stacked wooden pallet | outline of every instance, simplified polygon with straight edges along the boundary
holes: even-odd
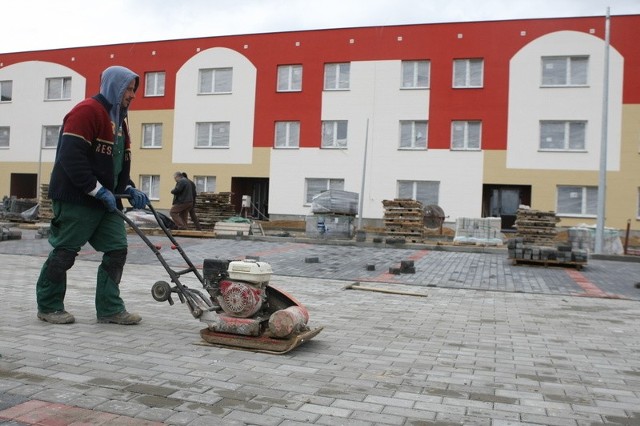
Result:
[[[550,247],[555,246],[555,239],[557,234],[556,225],[559,221],[554,211],[546,212],[535,210],[519,208],[516,214],[515,226],[517,230],[517,236],[523,239],[524,243],[529,244],[534,244],[538,246],[546,246]]]
[[[235,209],[231,202],[232,192],[226,192],[215,193],[211,192],[202,192],[197,195],[196,199],[195,210],[203,230],[213,230],[215,226],[216,222],[232,217],[236,215]]]
[[[424,232],[424,213],[422,203],[412,199],[394,199],[392,200],[383,200],[385,233],[388,235],[407,237],[417,239],[422,239]]]

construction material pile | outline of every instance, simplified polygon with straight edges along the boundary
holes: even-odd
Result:
[[[515,227],[517,230],[517,237],[522,238],[524,243],[542,246],[553,247],[555,244],[555,239],[557,234],[556,225],[559,221],[554,211],[550,211],[546,212],[524,208],[518,208],[516,215]]]
[[[454,244],[465,244],[484,245],[501,246],[503,242],[501,230],[502,226],[501,218],[487,217],[489,218],[470,218],[460,217],[456,219],[456,228],[454,240]]]
[[[563,243],[557,243],[555,239],[557,234],[556,225],[559,221],[554,212],[543,212],[520,207],[517,212],[517,216],[515,224],[518,232],[516,237],[507,242],[508,256],[515,265],[524,263],[548,265],[562,265],[573,266],[579,269],[588,262],[588,251],[580,246]]]
[[[339,238],[350,239],[354,236],[355,230],[355,226],[354,221],[357,214],[359,197],[358,193],[340,190],[327,190],[313,197],[311,205],[312,214],[305,217],[305,236],[312,238]]]
[[[195,210],[203,230],[214,230],[216,222],[230,218],[236,215],[235,209],[231,202],[232,192],[222,192],[218,193],[210,192],[202,192],[197,194],[195,206]]]
[[[38,219],[43,222],[50,221],[53,217],[52,205],[51,201],[48,196],[49,184],[41,184],[40,189],[39,206]]]
[[[424,235],[424,212],[422,203],[412,199],[395,199],[391,200],[383,200],[382,202],[385,210],[384,215],[385,234],[390,235],[418,240],[422,239]]]

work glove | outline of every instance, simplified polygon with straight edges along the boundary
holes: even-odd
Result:
[[[132,205],[134,209],[144,209],[149,202],[147,195],[143,192],[131,186],[130,186],[125,189],[125,193],[130,197],[129,200],[130,204]]]
[[[114,196],[110,191],[103,187],[101,187],[95,195],[95,198],[101,201],[109,212],[114,212],[117,208],[116,204],[116,200]]]

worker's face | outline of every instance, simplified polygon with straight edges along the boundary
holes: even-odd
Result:
[[[131,102],[135,97],[135,79],[133,79],[129,84],[124,93],[121,105],[125,108],[128,108]]]

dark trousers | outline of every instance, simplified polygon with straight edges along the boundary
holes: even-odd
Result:
[[[127,255],[127,237],[123,219],[115,213],[109,213],[104,209],[84,206],[53,200],[52,205],[54,216],[51,222],[49,242],[53,248],[43,266],[36,285],[36,298],[39,312],[48,313],[64,310],[64,300],[67,288],[67,272],[73,265],[78,252],[87,242],[96,250],[103,253],[102,261],[98,268],[96,283],[95,304],[98,317],[105,317],[117,314],[125,310],[125,305],[120,296],[119,285]]]
[[[189,212],[192,207],[193,209],[193,202],[186,202],[188,203],[175,204],[171,207],[170,212],[171,219],[173,220],[177,227],[177,229],[186,229]]]

